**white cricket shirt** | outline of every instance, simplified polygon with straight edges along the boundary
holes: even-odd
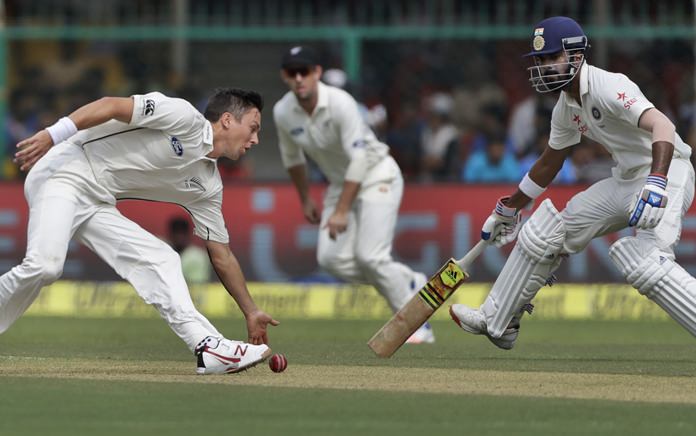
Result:
[[[637,85],[623,74],[609,72],[584,63],[579,73],[581,106],[565,92],[562,92],[553,110],[549,147],[559,150],[580,143],[581,134],[603,145],[610,153],[616,165],[612,172],[617,178],[630,179],[649,172],[652,161],[652,133],[638,127],[639,118],[644,111],[654,106],[642,93]],[[684,142],[679,135],[675,133],[674,158],[690,159],[691,147]]]
[[[337,195],[342,188],[344,179],[361,183],[361,189],[376,183],[391,181],[401,173],[398,166],[390,155],[388,146],[378,140],[361,115],[356,100],[345,91],[318,82],[318,102],[312,114],[307,114],[299,104],[295,95],[291,92],[286,93],[274,106],[273,112],[283,164],[287,168],[305,163],[305,153],[316,163],[330,183],[328,196]],[[352,159],[361,159],[366,165],[350,166]]]
[[[129,125],[115,120],[79,132],[67,141],[83,148],[97,181],[117,199],[139,199],[179,204],[189,212],[195,225],[194,233],[203,239],[226,243],[229,239],[222,213],[222,184],[215,160],[205,157],[213,148],[212,126],[191,104],[181,99],[168,97],[158,92],[134,96],[134,111]]]

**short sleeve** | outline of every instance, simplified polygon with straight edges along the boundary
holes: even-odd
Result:
[[[617,118],[626,122],[635,127],[638,126],[639,120],[644,111],[654,107],[654,106],[643,94],[638,86],[626,76],[622,74],[616,74],[607,84],[601,87],[597,100],[603,108]]]
[[[573,126],[569,123],[568,118],[564,113],[561,99],[559,99],[553,110],[551,122],[551,129],[549,137],[549,146],[554,149],[559,150],[570,147],[580,142],[581,138],[581,133]]]
[[[357,150],[366,146],[374,137],[374,135],[365,121],[360,111],[357,103],[351,96],[344,94],[336,93],[336,106],[333,115],[338,124],[341,143],[346,152],[350,155]]]
[[[207,198],[203,198],[193,203],[187,204],[186,208],[191,215],[194,225],[194,234],[203,239],[223,243],[229,243],[229,237],[222,212],[222,191],[220,191],[212,197]]]
[[[184,136],[195,133],[201,128],[203,121],[203,116],[189,103],[182,99],[168,97],[158,92],[153,92],[142,95],[133,95],[134,104],[134,108],[130,124],[135,126],[164,131],[173,136]]]
[[[384,158],[388,152],[388,147],[380,145],[361,113],[358,105],[354,98],[344,91],[337,91],[331,97],[336,100],[332,106],[332,115],[337,124],[342,147],[350,158],[350,162],[345,174],[345,180],[357,182],[362,182],[370,169]]]
[[[292,138],[283,125],[281,112],[282,110],[280,106],[276,105],[273,112],[274,120],[278,137],[278,145],[280,150],[282,163],[286,169],[298,165],[304,164],[306,161],[304,154],[301,148]]]

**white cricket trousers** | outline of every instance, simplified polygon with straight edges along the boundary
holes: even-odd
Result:
[[[54,282],[61,276],[69,241],[74,236],[93,251],[134,287],[143,300],[155,307],[177,335],[193,350],[198,342],[208,336],[222,336],[208,320],[195,309],[182,273],[179,255],[165,243],[122,215],[115,206],[102,200],[107,194],[99,187],[83,152],[79,147],[65,142],[53,147],[30,172],[25,183],[25,196],[29,205],[27,251],[23,262],[0,277],[0,333],[6,331],[28,308],[37,297],[42,287]]]
[[[645,185],[648,168],[629,180],[612,177],[597,182],[584,191],[577,194],[568,202],[565,209],[561,212],[566,229],[566,236],[563,252],[571,254],[579,252],[594,238],[626,228],[637,197]],[[694,170],[690,160],[674,159],[669,166],[667,191],[668,202],[664,215],[657,227],[649,230],[637,230],[636,237],[645,244],[658,247],[664,255],[674,260],[674,249],[681,235],[682,218],[690,206],[694,196]]]
[[[400,174],[390,182],[375,184],[364,189],[359,193],[348,216],[348,225],[346,231],[338,235],[336,240],[331,240],[325,225],[336,208],[337,196],[327,197],[324,202],[318,240],[317,259],[320,266],[336,277],[351,283],[366,283],[374,286],[387,301],[394,313],[404,306],[416,290],[412,286],[416,274],[407,266],[393,260],[391,254],[395,228],[403,191],[403,180]]]

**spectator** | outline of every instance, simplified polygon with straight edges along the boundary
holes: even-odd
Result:
[[[506,109],[502,103],[492,102],[483,105],[480,109],[480,112],[477,123],[477,128],[478,132],[474,134],[470,147],[472,152],[485,150],[491,137],[498,137],[501,133],[505,131]],[[507,137],[503,137],[503,141],[506,151],[511,152],[515,157],[515,150],[511,140]]]
[[[611,176],[611,168],[615,165],[610,156],[601,145],[583,138],[581,142],[573,147],[571,158],[573,164],[576,169],[577,182],[591,184],[607,178]]]
[[[538,132],[533,144],[530,144],[531,149],[519,162],[521,174],[526,174],[531,168],[537,160],[548,144],[550,131],[548,127]],[[572,184],[577,182],[577,172],[572,160],[573,159],[566,159],[561,169],[552,182],[558,184]],[[550,122],[550,117],[548,121]]]
[[[395,120],[396,122],[390,125],[386,143],[390,146],[392,154],[399,165],[406,180],[412,179],[413,176],[417,175],[420,164],[420,146],[419,141],[423,127],[423,123],[419,116],[418,110],[413,103],[407,101],[402,104],[400,116]]]
[[[365,121],[379,138],[383,138],[386,131],[387,123],[387,111],[385,106],[381,104],[377,104],[370,108],[362,102],[358,101],[358,107],[362,117]],[[327,84],[344,90],[350,93],[357,101],[357,96],[348,81],[348,76],[343,70],[336,68],[331,68],[323,72],[321,80]]]
[[[189,285],[208,283],[210,279],[211,265],[206,251],[202,248],[191,243],[192,230],[187,219],[179,217],[175,217],[170,220],[169,225],[169,237],[172,247],[180,256],[184,278]]]
[[[450,116],[453,108],[454,100],[449,94],[441,93],[436,93],[427,100],[427,124],[423,130],[421,138],[421,159],[420,179],[424,181],[440,181],[456,179],[458,166],[459,132],[457,128],[452,122]]]
[[[468,183],[510,183],[518,181],[522,176],[519,165],[513,153],[506,149],[504,134],[486,134],[486,143],[485,148],[474,151],[468,159],[462,172],[462,179]]]
[[[542,133],[539,129],[544,130],[548,128],[552,111],[556,101],[553,95],[536,93],[515,106],[512,112],[508,128],[508,135],[517,156],[524,156],[530,153],[536,153],[536,143]],[[545,114],[549,119],[539,120],[540,115]]]

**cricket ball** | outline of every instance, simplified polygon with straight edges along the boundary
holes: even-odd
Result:
[[[278,373],[283,372],[287,367],[288,362],[286,358],[283,354],[273,354],[269,360],[269,366],[272,371]]]

